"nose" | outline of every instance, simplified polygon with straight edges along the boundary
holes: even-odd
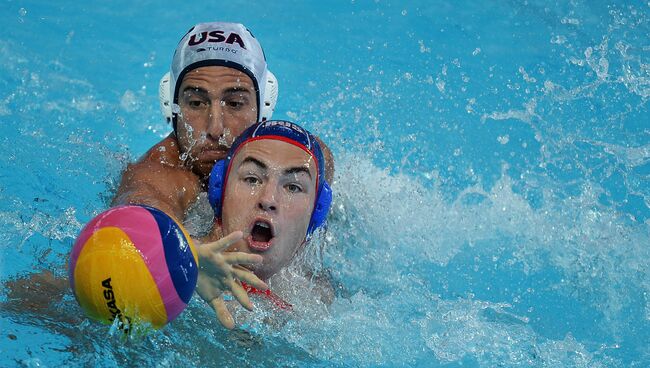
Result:
[[[224,121],[223,108],[219,102],[213,102],[210,107],[207,118],[208,119],[206,133],[209,138],[214,141],[218,141],[222,137],[224,133]]]
[[[274,212],[277,210],[277,206],[275,186],[270,182],[266,182],[262,187],[259,194],[258,201],[258,208],[266,212]]]

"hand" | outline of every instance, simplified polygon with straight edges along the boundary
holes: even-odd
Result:
[[[258,289],[265,290],[269,287],[249,270],[240,265],[245,264],[254,264],[261,263],[263,259],[260,255],[250,254],[242,252],[225,252],[224,250],[232,244],[242,239],[244,234],[240,231],[236,231],[215,242],[198,245],[198,253],[200,260],[200,266],[197,285],[197,292],[215,311],[219,322],[228,329],[234,328],[234,320],[227,308],[222,295],[227,289],[243,307],[249,310],[253,308],[247,293],[240,284],[239,279]]]

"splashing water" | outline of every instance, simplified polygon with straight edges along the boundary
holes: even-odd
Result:
[[[354,2],[323,7],[315,3],[257,5],[235,1],[218,5],[203,4],[202,13],[245,22],[264,45],[267,59],[282,88],[275,117],[301,121],[329,144],[336,156],[335,196],[327,232],[316,237],[304,257],[329,274],[337,296],[330,306],[314,300],[310,282],[288,271],[276,280],[280,293],[296,307],[290,315],[279,314],[255,299],[256,311],[240,315],[241,330],[224,332],[202,301],[195,297],[181,317],[161,331],[127,342],[85,319],[69,290],[40,310],[35,304],[20,304],[10,289],[0,293],[0,351],[6,351],[0,365],[288,366],[367,367],[373,366],[646,367],[650,361],[650,172],[648,4],[526,1],[490,5],[445,3],[394,4]],[[164,72],[178,37],[197,19],[191,6],[173,10],[125,3],[81,11],[86,17],[68,18],[79,5],[64,1],[55,8],[27,3],[5,5],[12,10],[0,14],[9,34],[0,41],[0,150],[0,227],[0,274],[5,284],[42,269],[65,275],[65,260],[80,226],[108,206],[123,168],[171,130],[157,113],[156,83]],[[25,41],[25,34],[35,35],[39,47]],[[40,291],[52,291],[42,282]]]

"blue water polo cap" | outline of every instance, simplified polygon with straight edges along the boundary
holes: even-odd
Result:
[[[312,156],[317,165],[317,179],[315,204],[307,231],[307,241],[315,229],[324,225],[332,200],[332,191],[325,177],[325,162],[322,150],[319,143],[311,133],[297,124],[289,121],[277,120],[270,120],[257,123],[245,130],[233,143],[225,159],[216,162],[210,175],[208,187],[208,197],[218,219],[222,217],[223,197],[232,158],[236,155],[239,149],[249,142],[261,139],[271,139],[280,140],[298,146]]]

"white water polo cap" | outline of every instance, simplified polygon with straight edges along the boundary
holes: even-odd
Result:
[[[190,71],[200,67],[209,66],[221,66],[228,67],[241,71],[252,79],[257,97],[258,121],[269,119],[274,109],[278,94],[277,81],[267,68],[265,56],[260,44],[248,29],[244,25],[237,23],[213,22],[198,24],[191,28],[180,41],[175,51],[169,76],[164,76],[161,81],[159,94],[161,107],[166,118],[173,120],[175,129],[176,122],[175,113],[179,113],[178,102],[179,89],[184,76]]]

